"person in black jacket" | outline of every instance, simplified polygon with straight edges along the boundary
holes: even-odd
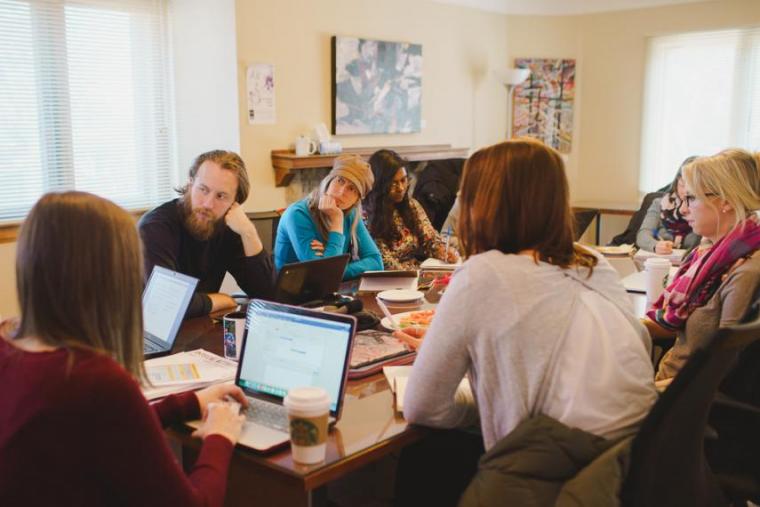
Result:
[[[251,297],[270,298],[273,288],[273,267],[270,255],[264,248],[254,225],[247,217],[240,204],[247,198],[250,186],[247,171],[241,158],[233,152],[215,150],[199,155],[190,168],[188,182],[177,190],[181,197],[165,203],[144,215],[138,225],[143,247],[146,280],[156,264],[200,279],[185,318],[204,315],[219,310],[237,306],[231,296],[218,292],[227,271],[231,273],[241,288]]]

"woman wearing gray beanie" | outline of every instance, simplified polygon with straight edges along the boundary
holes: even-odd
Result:
[[[372,188],[374,179],[370,166],[357,155],[346,155],[337,157],[330,172],[310,195],[288,207],[279,222],[274,249],[275,266],[278,271],[286,264],[328,256],[350,253],[351,259],[344,273],[344,279],[356,278],[366,271],[383,269],[381,256],[362,219],[361,201]]]

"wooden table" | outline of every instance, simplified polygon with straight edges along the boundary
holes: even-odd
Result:
[[[411,427],[393,408],[393,396],[383,374],[377,374],[365,379],[348,382],[342,418],[329,435],[326,459],[322,464],[304,466],[293,462],[289,446],[265,455],[240,446],[235,449],[230,468],[226,506],[250,505],[281,506],[301,506],[322,505],[326,500],[326,484],[346,474],[420,439],[426,432],[423,428]],[[221,324],[208,317],[187,320],[181,329],[176,346],[177,351],[203,348],[219,355],[223,355]],[[170,429],[170,435],[181,442],[185,467],[194,463],[200,449],[200,441],[189,436],[191,432],[183,427]],[[373,296],[362,295],[366,308],[376,308]],[[409,306],[390,309],[394,313],[408,310]]]

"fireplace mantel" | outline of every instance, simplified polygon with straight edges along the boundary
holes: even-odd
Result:
[[[331,167],[335,158],[339,154],[320,155],[298,156],[291,150],[272,150],[271,155],[272,163],[275,173],[275,182],[278,187],[287,186],[291,181],[296,170],[306,170],[316,168],[324,168]],[[347,148],[342,153],[358,154],[367,160],[375,151],[385,148],[395,151],[411,162],[446,159],[451,158],[466,158],[469,152],[469,148],[453,148],[449,145],[439,145],[398,146],[386,147],[382,146]]]

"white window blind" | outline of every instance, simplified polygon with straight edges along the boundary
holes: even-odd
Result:
[[[725,148],[738,147],[756,151],[760,149],[760,28],[695,33],[651,38],[649,42],[644,102],[640,178],[640,190],[646,193],[671,182],[681,162],[690,155],[712,155]]]
[[[0,182],[0,222],[20,221],[39,197],[47,191],[76,189],[101,195],[128,209],[146,209],[170,197],[177,178],[173,152],[173,124],[166,0],[73,1],[65,0],[0,0]]]

